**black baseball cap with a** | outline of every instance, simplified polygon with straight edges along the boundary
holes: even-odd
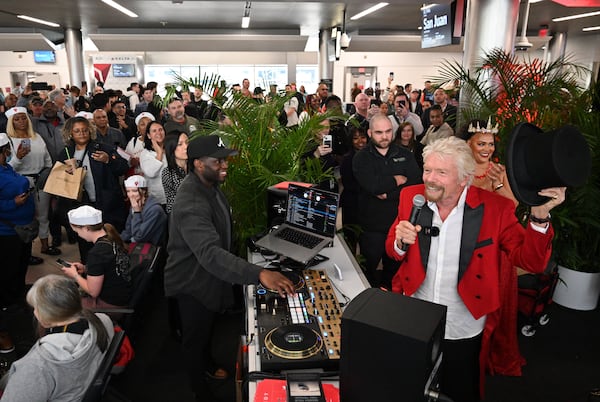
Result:
[[[236,155],[239,151],[225,147],[225,145],[218,135],[210,135],[206,136],[198,136],[189,142],[187,150],[188,160],[192,160],[206,157],[210,157],[218,159],[225,158],[229,156]]]

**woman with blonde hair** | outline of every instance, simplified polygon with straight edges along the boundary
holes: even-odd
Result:
[[[37,183],[41,171],[52,166],[52,160],[42,137],[33,131],[33,124],[28,116],[27,109],[23,107],[14,107],[5,112],[8,118],[7,127],[7,133],[11,141],[12,157],[9,163],[17,173],[27,177],[30,183],[30,187],[34,189],[32,195],[35,201],[36,209],[36,217],[40,223],[39,230],[39,237],[41,244],[41,253],[54,256],[62,253],[59,249],[49,245],[49,212],[51,195],[37,188]],[[40,258],[32,256],[30,260],[30,265],[39,264],[44,261]]]
[[[5,388],[1,401],[14,402],[45,401],[74,401],[82,399],[100,364],[114,333],[113,325],[109,317],[103,314],[94,314],[82,308],[81,298],[77,284],[65,276],[52,274],[43,277],[36,281],[27,294],[27,299],[40,326],[41,337],[24,357],[14,362],[6,376],[0,382],[0,389]]]

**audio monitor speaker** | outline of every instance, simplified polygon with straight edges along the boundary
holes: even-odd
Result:
[[[446,308],[447,307],[394,293],[371,288],[364,291],[351,301],[343,313],[341,330],[340,389],[341,400],[345,402],[386,401],[425,401],[425,386],[439,356],[445,330]]]
[[[279,225],[285,222],[286,213],[287,205],[287,189],[279,189],[274,186],[270,186],[267,190],[267,220],[269,228],[276,225]]]

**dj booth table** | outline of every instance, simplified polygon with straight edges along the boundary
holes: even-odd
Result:
[[[319,254],[329,258],[327,260],[308,268],[325,274],[343,311],[348,302],[370,286],[361,269],[343,239],[337,233],[334,238],[333,245],[322,250]],[[260,307],[256,297],[257,288],[253,285],[245,287],[246,309],[246,324],[247,366],[247,373],[259,372],[263,370],[261,366],[261,348],[265,347],[259,341],[261,329],[258,324],[257,317]],[[268,262],[258,253],[253,253],[248,256],[251,262],[264,266]],[[249,381],[248,388],[249,402],[253,402],[256,391],[258,381]],[[312,367],[305,367],[303,371],[311,371]],[[313,371],[322,371],[322,369],[315,367]],[[325,278],[315,273],[316,278]],[[337,314],[341,319],[341,311]]]

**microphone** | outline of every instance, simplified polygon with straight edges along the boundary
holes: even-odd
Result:
[[[416,194],[413,199],[413,205],[409,219],[409,222],[413,225],[415,225],[420,214],[422,208],[425,204],[426,201],[424,196],[420,194]],[[401,251],[407,251],[409,244],[402,243]]]

